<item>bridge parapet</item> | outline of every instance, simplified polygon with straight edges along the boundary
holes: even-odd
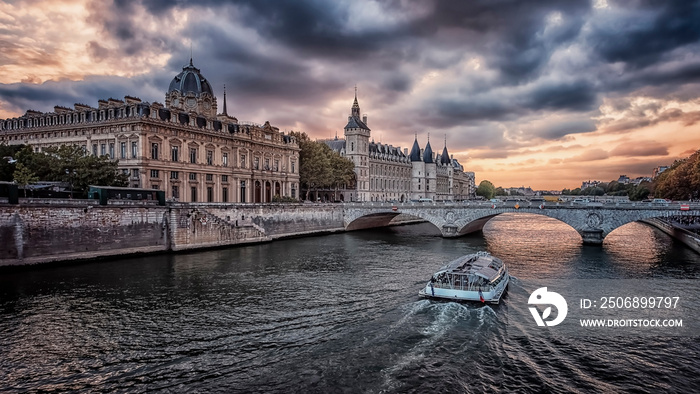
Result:
[[[426,202],[388,203],[372,202],[344,204],[344,223],[347,229],[352,229],[352,223],[370,216],[376,219],[384,216],[390,219],[400,213],[407,214],[426,220],[438,228],[444,237],[454,237],[481,230],[486,222],[495,216],[504,213],[533,213],[551,217],[568,224],[580,234],[584,244],[602,244],[604,238],[615,229],[627,223],[650,218],[666,218],[686,215],[700,217],[700,204],[679,202],[666,204],[606,202],[572,203],[512,202],[499,203],[470,201],[466,203],[443,202]]]

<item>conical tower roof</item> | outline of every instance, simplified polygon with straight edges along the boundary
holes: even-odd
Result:
[[[423,161],[426,163],[433,163],[433,154],[429,141],[428,142],[425,149],[423,157]]]
[[[417,161],[421,161],[420,150],[420,148],[417,141],[417,136],[416,138],[409,156],[411,161],[413,162]]]

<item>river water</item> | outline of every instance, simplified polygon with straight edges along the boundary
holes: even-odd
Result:
[[[19,392],[351,392],[626,392],[691,392],[700,387],[700,335],[612,336],[540,335],[538,331],[508,326],[509,309],[523,301],[523,283],[546,276],[563,282],[581,279],[654,279],[672,282],[700,278],[700,256],[646,225],[632,222],[607,236],[603,247],[581,247],[579,235],[565,224],[542,216],[510,213],[490,220],[482,234],[444,240],[432,225],[424,224],[279,241],[274,243],[186,254],[152,256],[0,273],[0,391]],[[484,249],[504,260],[514,278],[500,306],[421,300],[416,294],[433,272],[449,260]],[[688,295],[682,302],[699,303]]]

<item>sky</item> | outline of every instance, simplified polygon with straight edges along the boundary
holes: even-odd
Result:
[[[589,1],[425,0],[421,1],[319,0],[273,1],[156,0],[150,1],[95,0],[6,0],[0,3],[0,118],[21,116],[29,109],[50,112],[55,105],[72,107],[77,102],[97,107],[97,100],[131,95],[146,101],[163,103],[169,83],[191,58],[215,89],[220,112],[223,108],[223,90],[226,85],[228,113],[243,121],[268,122],[284,131],[304,131],[313,138],[341,137],[356,92],[374,141],[410,149],[416,137],[422,147],[429,141],[434,152],[444,147],[481,181],[487,179],[497,186],[557,190],[579,187],[584,180],[614,181],[621,175],[650,177],[655,166],[668,165],[700,149],[700,1],[593,0]]]

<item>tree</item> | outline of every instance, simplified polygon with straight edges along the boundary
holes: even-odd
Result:
[[[487,180],[483,180],[483,182],[482,180],[477,188],[476,193],[476,194],[483,197],[487,199],[492,199],[495,193],[495,188],[493,184],[489,181]]]
[[[299,166],[300,184],[308,191],[326,188],[334,188],[337,190],[342,184],[350,184],[354,179],[354,164],[351,160],[342,157],[324,143],[311,140],[305,132],[290,132],[295,137],[301,149],[300,153]],[[311,194],[307,192],[307,200]]]
[[[678,160],[668,169],[656,178],[654,193],[655,197],[667,198],[676,200],[695,199],[700,198],[700,150],[683,160]]]
[[[26,192],[27,186],[31,183],[37,182],[39,179],[30,169],[23,164],[19,163],[16,168],[14,172],[14,182],[21,186],[24,191],[24,197],[27,196]]]
[[[14,178],[13,174],[16,168],[17,153],[25,146],[23,145],[12,145],[0,144],[0,181],[12,182]]]

